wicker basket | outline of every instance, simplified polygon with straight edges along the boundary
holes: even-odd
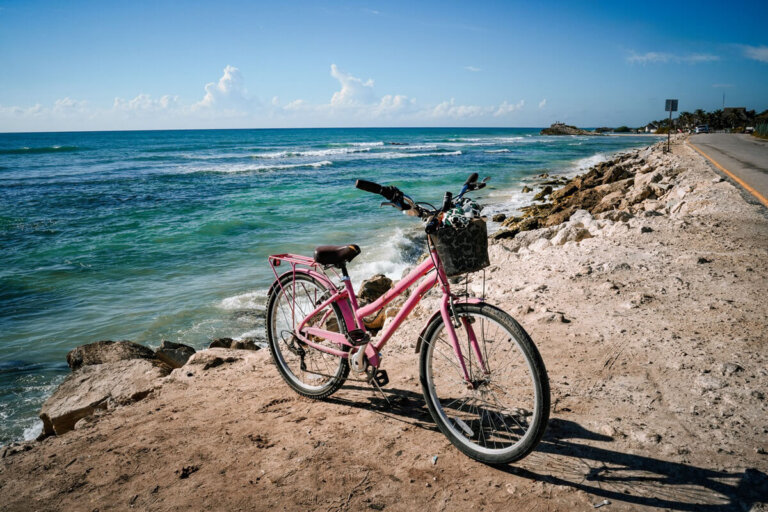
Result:
[[[449,227],[444,227],[429,236],[443,264],[446,274],[450,277],[483,269],[489,265],[487,229],[485,221],[481,219],[473,219],[466,228],[456,229]]]

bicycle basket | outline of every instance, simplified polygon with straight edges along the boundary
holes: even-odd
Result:
[[[459,229],[448,227],[443,227],[433,234],[429,235],[432,242],[444,267],[446,274],[450,277],[483,269],[489,265],[487,229],[485,221],[481,219],[473,219],[467,227]]]

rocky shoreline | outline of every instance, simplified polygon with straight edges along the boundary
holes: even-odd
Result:
[[[768,414],[768,360],[764,330],[768,317],[763,297],[768,277],[768,221],[761,207],[745,203],[737,191],[677,137],[669,154],[659,145],[623,153],[570,180],[540,176],[539,201],[507,219],[491,239],[487,283],[474,274],[467,286],[512,314],[532,336],[544,356],[552,387],[553,407],[549,431],[537,452],[514,466],[495,469],[472,462],[456,451],[434,427],[422,402],[413,345],[424,319],[437,307],[438,295],[428,294],[384,351],[384,365],[390,374],[389,403],[371,389],[352,381],[327,402],[310,402],[296,397],[279,378],[266,351],[239,350],[236,343],[197,352],[169,344],[157,352],[123,342],[76,349],[67,359],[74,372],[44,406],[50,425],[41,441],[6,446],[0,456],[0,510],[95,509],[101,510],[198,508],[320,510],[500,509],[509,507],[580,511],[608,499],[611,510],[702,509],[762,510],[768,494],[765,418]],[[66,414],[52,406],[55,401],[77,405]]]

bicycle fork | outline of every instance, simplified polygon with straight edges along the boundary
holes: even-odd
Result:
[[[476,358],[479,367],[486,377],[489,373],[482,355],[473,326],[467,317],[456,317],[452,302],[449,294],[444,294],[441,302],[440,311],[447,334],[455,354],[457,358],[465,380],[467,384],[468,389],[475,389],[479,383],[473,380],[466,366],[465,360],[472,356],[468,355],[466,359],[462,353],[461,346],[456,331],[456,327],[462,327],[466,330],[470,347]],[[454,321],[455,317],[457,321],[455,328]]]

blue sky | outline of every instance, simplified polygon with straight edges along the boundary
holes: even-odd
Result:
[[[721,108],[723,92],[728,106],[746,106],[760,111],[768,108],[768,2],[478,2],[368,2],[364,1],[268,2],[174,2],[159,0],[143,2],[0,0],[0,131],[341,126],[546,126],[557,119],[582,126],[640,125],[663,116],[664,98],[679,98],[681,110]]]

